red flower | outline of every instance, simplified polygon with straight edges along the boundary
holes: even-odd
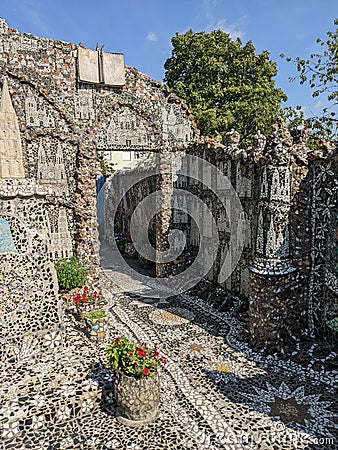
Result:
[[[156,349],[154,352],[154,357],[158,357],[159,355],[159,353]]]
[[[83,290],[85,291],[83,292],[88,292],[89,290],[88,286],[84,286]]]
[[[76,297],[72,300],[76,303],[80,303],[80,298],[78,297]]]
[[[145,357],[148,355],[142,350],[144,349],[138,348],[137,349],[138,355],[141,357]]]
[[[144,368],[142,372],[144,376],[147,376],[149,372],[149,369],[148,368]]]
[[[98,296],[98,294],[95,290],[93,293],[93,297],[96,299]]]

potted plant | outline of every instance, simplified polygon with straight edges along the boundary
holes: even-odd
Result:
[[[165,356],[160,356],[157,346],[150,348],[145,344],[131,343],[124,337],[114,339],[106,349],[109,364],[111,368],[116,371],[116,375],[114,385],[114,393],[118,408],[117,413],[117,420],[121,423],[131,426],[138,426],[151,422],[157,418],[159,410],[160,392],[160,384],[158,372],[159,367],[167,363]]]
[[[97,291],[91,289],[87,286],[84,286],[82,292],[77,292],[74,297],[73,301],[77,309],[79,316],[84,320],[87,330],[90,335],[99,339],[103,339],[107,330],[108,325],[108,318],[104,309],[98,307],[99,295]]]
[[[88,270],[75,256],[70,259],[59,259],[55,264],[57,274],[60,296],[65,300],[67,304],[72,303],[72,299],[73,295],[72,291],[77,288],[81,288],[85,283],[86,276],[88,275]]]

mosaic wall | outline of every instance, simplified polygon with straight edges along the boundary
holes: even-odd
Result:
[[[1,93],[0,116],[0,218],[1,297],[0,330],[2,370],[0,421],[0,435],[6,439],[14,439],[24,429],[37,430],[52,423],[62,424],[67,418],[89,414],[99,400],[99,394],[87,379],[89,363],[85,364],[68,349],[63,337],[63,312],[58,299],[56,277],[53,262],[61,258],[68,258],[75,254],[92,269],[92,278],[98,276],[98,234],[95,183],[101,173],[100,160],[97,154],[99,150],[143,149],[156,151],[167,144],[186,145],[198,134],[187,108],[160,83],[124,65],[123,56],[90,50],[71,44],[20,33],[0,19],[0,85]],[[69,379],[75,379],[70,393]]]
[[[171,154],[182,150],[210,161],[230,178],[243,206],[243,213],[237,223],[237,233],[244,238],[244,251],[235,271],[224,283],[226,288],[250,300],[250,315],[253,337],[260,341],[268,340],[268,334],[277,340],[291,334],[313,332],[326,320],[318,315],[322,309],[316,299],[326,298],[328,303],[336,304],[336,273],[333,269],[336,259],[336,199],[335,185],[337,166],[329,152],[312,153],[306,148],[307,130],[301,127],[290,134],[283,123],[278,122],[267,139],[258,131],[252,139],[252,147],[244,151],[238,147],[239,135],[233,130],[228,133],[226,146],[210,140],[201,139],[189,111],[167,87],[130,67],[124,67],[123,58],[99,51],[91,51],[68,43],[22,34],[11,28],[2,19],[0,30],[0,77],[2,81],[0,120],[0,172],[5,194],[1,195],[1,219],[16,211],[20,220],[43,234],[48,256],[52,260],[70,256],[76,252],[85,263],[94,267],[100,265],[97,258],[98,234],[95,183],[101,172],[97,151],[138,150]],[[177,179],[175,184],[199,193],[200,197],[213,210],[221,239],[217,261],[206,276],[214,282],[230,246],[229,220],[221,209],[218,201],[198,184],[186,179]],[[170,205],[170,198],[162,198],[167,209],[160,215],[156,232],[158,250],[164,246],[170,222],[184,231],[188,241],[188,251],[194,252],[200,241],[195,224],[179,210],[182,205]],[[104,67],[114,67],[116,80],[96,76],[98,64]],[[163,176],[156,186],[169,187],[174,183],[171,176]],[[10,225],[3,234],[12,233],[14,244],[8,243],[10,249],[20,238]],[[317,220],[313,211],[330,211],[325,221]],[[327,183],[326,177],[332,184],[332,195],[316,186]],[[211,172],[203,174],[218,189],[217,179]],[[132,211],[132,203],[139,197],[134,193],[129,194],[131,204],[126,209]],[[109,214],[105,221],[111,225],[108,234],[114,234]],[[165,274],[169,267],[158,267],[158,274]],[[321,297],[324,278],[327,286],[325,296]],[[325,223],[323,238],[317,229]],[[150,186],[144,185],[142,195],[147,195]],[[125,229],[128,223],[128,213],[125,218]],[[209,226],[202,233],[210,234]]]
[[[2,55],[0,62],[0,77],[4,79],[1,112],[5,129],[1,135],[0,147],[2,178],[29,178],[48,188],[51,195],[48,210],[50,229],[54,241],[52,255],[55,260],[61,256],[61,247],[65,256],[71,255],[76,249],[82,259],[89,264],[95,256],[92,243],[97,241],[95,182],[100,173],[100,165],[96,154],[97,150],[139,149],[156,151],[164,145],[186,145],[195,138],[197,130],[187,109],[175,95],[171,94],[165,86],[132,68],[124,66],[123,55],[94,51],[68,43],[22,34],[11,28],[2,19],[0,48]],[[101,63],[104,70],[101,78],[95,75]],[[61,218],[58,210],[60,206],[66,207]],[[62,248],[60,238],[57,234],[62,235]],[[92,224],[88,228],[88,218]]]
[[[311,168],[312,181],[311,188],[312,213],[311,217],[313,250],[311,254],[311,260],[309,308],[310,331],[313,335],[317,329],[325,337],[337,339],[338,295],[338,213],[338,164],[337,151],[332,158],[316,161]],[[334,328],[334,319],[336,324]]]
[[[229,133],[227,146],[206,143],[191,147],[188,151],[210,161],[230,179],[241,201],[243,210],[236,227],[238,235],[245,241],[242,256],[236,268],[223,286],[241,296],[249,298],[249,328],[254,344],[269,346],[293,345],[300,340],[313,336],[328,338],[332,342],[337,341],[337,336],[328,329],[327,322],[337,316],[337,164],[337,158],[331,150],[322,149],[314,152],[305,146],[310,133],[304,126],[290,132],[280,120],[267,139],[258,132],[253,138],[251,148],[245,151],[238,149],[239,137],[233,132]],[[216,219],[220,241],[218,258],[207,276],[212,283],[217,281],[225,256],[229,252],[230,234],[229,220],[217,199],[222,186],[217,186],[217,177],[211,173],[203,174],[216,191],[216,197],[198,182],[181,177],[174,184],[180,188],[185,188],[198,195],[211,210]],[[184,205],[176,204],[172,216],[172,227],[183,230],[188,243],[186,247],[187,259],[195,252],[200,240],[196,224],[186,215],[178,210]],[[212,233],[212,226],[205,226],[201,233]],[[182,260],[182,271],[188,265]]]

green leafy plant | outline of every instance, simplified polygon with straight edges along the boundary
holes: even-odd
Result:
[[[106,349],[109,364],[112,369],[121,371],[125,375],[139,379],[152,376],[160,366],[166,364],[167,360],[164,356],[160,356],[159,352],[156,346],[151,350],[146,344],[135,344],[130,342],[124,337],[117,337]]]
[[[62,290],[63,289],[69,290],[74,288],[81,287],[85,284],[85,280],[88,273],[88,270],[84,267],[82,263],[78,261],[76,257],[74,257],[69,260],[63,259],[58,260],[55,265],[56,269],[59,286]]]
[[[95,321],[101,318],[106,317],[106,312],[102,309],[98,310],[91,311],[87,313],[83,314],[83,317],[88,319],[92,321]]]

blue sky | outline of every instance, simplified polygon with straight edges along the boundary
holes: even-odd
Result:
[[[251,39],[258,53],[265,49],[270,52],[271,58],[278,63],[278,75],[275,82],[289,97],[288,105],[293,106],[299,104],[303,106],[305,113],[318,113],[325,102],[324,98],[312,99],[310,89],[297,83],[289,83],[288,77],[296,74],[293,65],[279,58],[280,52],[290,56],[298,56],[306,58],[311,53],[319,50],[316,37],[326,38],[326,31],[334,29],[333,20],[338,17],[338,0],[135,0],[25,0],[0,0],[0,17],[5,18],[10,27],[16,28],[22,33],[30,33],[43,37],[48,37],[78,44],[80,41],[87,47],[94,49],[97,43],[104,44],[106,51],[124,53],[126,64],[134,67],[156,79],[162,80],[164,75],[164,62],[171,54],[171,37],[177,32],[182,33],[191,28],[195,31],[210,31],[214,29],[221,29],[227,32],[233,37],[241,37],[243,43]]]

